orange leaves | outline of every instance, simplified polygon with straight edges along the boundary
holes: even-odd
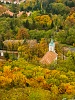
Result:
[[[15,67],[12,71],[11,68],[11,66],[4,66],[3,73],[0,74],[0,87],[11,86],[15,86],[13,85],[18,86],[25,86],[26,84],[26,80],[25,75],[24,75],[20,72],[19,68]]]
[[[22,39],[29,38],[29,35],[27,30],[25,29],[27,28],[20,28],[17,35],[17,39]]]
[[[47,90],[51,90],[51,88],[52,84],[50,84],[44,83],[42,86],[43,89]]]
[[[71,83],[66,83],[65,85],[64,83],[64,86],[66,90],[66,91],[67,94],[71,94],[72,93],[74,88],[73,87],[73,86],[69,84]]]
[[[69,15],[66,20],[67,22],[68,20],[71,24],[71,25],[75,24],[75,13],[74,13],[70,15]]]
[[[8,9],[4,6],[1,6],[0,4],[0,15],[1,15]]]
[[[36,78],[37,82],[39,83],[44,81],[44,77],[42,76],[40,76]]]
[[[74,89],[74,86],[69,83],[62,83],[59,87],[59,93],[62,94],[66,93],[69,94],[73,93]]]

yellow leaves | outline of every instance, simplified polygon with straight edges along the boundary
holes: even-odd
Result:
[[[51,92],[55,94],[58,94],[59,90],[58,92],[58,87],[55,85],[54,84],[51,88]]]
[[[0,77],[0,87],[5,87],[5,86],[10,84],[12,81],[12,79],[7,77],[1,76]]]
[[[40,19],[40,16],[38,16],[34,19],[37,21],[41,20]]]
[[[20,85],[25,86],[26,80],[25,76],[20,72],[15,73],[17,74],[13,74],[13,78],[12,79],[15,85],[17,85],[22,86]]]
[[[26,80],[25,75],[23,75],[20,71],[20,69],[16,67],[12,70],[11,71],[11,66],[4,66],[3,73],[1,73],[0,80],[0,87],[4,87],[8,85],[12,85],[12,82],[14,85],[25,86]]]
[[[4,76],[9,76],[9,75],[11,71],[11,66],[4,66],[3,70],[4,74]]]
[[[50,78],[50,70],[48,69],[43,69],[45,74],[45,78],[47,79]]]
[[[51,73],[51,75],[57,78],[59,77],[60,73],[60,71],[56,70],[52,70]]]
[[[11,70],[11,66],[4,66],[3,71],[6,72],[8,71],[9,73]]]
[[[21,72],[17,72],[17,73],[13,75],[13,79],[16,83],[17,80],[21,80],[25,78],[25,77]]]
[[[70,71],[66,73],[62,71],[54,70],[50,70],[46,68],[42,68],[44,67],[34,65],[27,62],[25,62],[25,60],[21,58],[17,61],[17,60],[13,62],[13,65],[16,67],[12,68],[10,67],[12,66],[4,66],[3,71],[3,73],[1,70],[0,75],[0,87],[7,87],[8,89],[9,85],[11,87],[21,87],[36,88],[43,88],[41,89],[50,91],[51,94],[50,95],[54,94],[54,96],[63,95],[65,94],[70,95],[75,94],[75,84],[74,80],[75,82],[74,78],[75,79],[74,75],[75,77],[75,72],[71,71]],[[72,83],[70,79],[72,79],[73,82]],[[41,45],[43,42],[44,41],[41,41]],[[63,83],[60,82],[62,81]]]
[[[52,70],[52,74],[58,73],[57,72],[57,70]]]
[[[75,13],[71,14],[70,16],[68,16],[66,20],[68,20],[73,23],[75,23]]]
[[[22,45],[24,46],[20,46],[18,49],[20,57],[24,57],[25,59],[29,59],[29,57],[31,57],[29,45]]]
[[[39,24],[44,25],[51,25],[52,21],[50,17],[47,15],[43,15],[41,16],[37,16],[35,19]]]
[[[69,78],[65,75],[60,75],[60,79],[67,79]]]
[[[45,73],[48,74],[50,74],[50,70],[49,69],[45,69]]]

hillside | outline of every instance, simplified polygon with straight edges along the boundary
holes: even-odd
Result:
[[[19,1],[19,0],[11,2],[12,1],[7,2],[4,0],[4,3],[2,0],[0,3],[0,57],[3,58],[0,62],[0,100],[68,100],[75,99],[75,0],[26,0],[22,2],[22,0]],[[44,56],[48,63],[49,62],[47,58],[52,51],[53,50],[49,51],[49,45],[51,40],[53,40],[51,46],[54,46],[54,53],[56,52],[57,60],[53,60],[50,64],[41,64],[40,61]],[[48,54],[45,56],[43,55]]]
[[[1,65],[1,62],[0,65],[0,95],[1,95],[0,98],[2,100],[14,100],[18,99],[25,100],[43,100],[62,100],[64,98],[69,99],[67,100],[74,98],[75,94],[75,73],[72,68],[73,66],[68,65],[66,60],[66,63],[68,66],[64,66],[65,62],[63,61],[62,63],[55,66],[54,70],[51,69],[52,66],[46,66],[46,68],[43,68],[43,66],[37,66],[29,63],[22,58],[21,58],[16,61],[10,62],[8,61],[5,65]],[[64,64],[63,65],[63,66],[60,65]],[[66,68],[68,67],[68,69]]]

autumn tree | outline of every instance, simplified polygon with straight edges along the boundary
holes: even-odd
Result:
[[[32,55],[31,56],[29,45],[25,44],[25,45],[19,47],[18,50],[20,57],[22,57],[26,59],[27,60],[31,59]]]
[[[30,38],[29,37],[29,36],[28,32],[26,28],[21,28],[18,30],[17,37],[15,38],[20,39]]]
[[[44,55],[48,50],[48,46],[46,41],[43,37],[40,41],[39,45],[38,43],[37,55],[39,57],[43,57]]]
[[[65,25],[70,26],[70,27],[74,26],[75,22],[75,13],[73,13],[67,17],[65,21]]]
[[[48,16],[50,15],[43,15],[41,16],[37,16],[35,19],[38,25],[40,24],[40,25],[43,29],[48,28],[50,28],[52,21],[50,17]]]

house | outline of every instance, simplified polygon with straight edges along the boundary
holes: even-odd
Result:
[[[4,47],[8,49],[6,50],[17,50],[19,45],[20,47],[24,42],[24,40],[5,40],[4,42],[3,40]]]
[[[27,17],[31,15],[31,11],[27,11],[29,12],[26,11],[26,12]]]
[[[4,4],[9,3],[20,4],[21,2],[25,2],[27,0],[0,0],[0,1],[6,3]]]
[[[9,14],[7,15],[13,16],[14,14],[14,13],[8,10],[7,10],[3,13],[5,14]]]
[[[2,43],[4,43],[4,45],[8,45],[10,43],[15,44],[20,43],[22,45],[24,42],[24,40],[6,40]]]
[[[4,59],[4,55],[7,51],[8,54],[13,56],[13,53],[17,59],[18,57],[19,59],[19,55],[20,57],[18,50],[17,52],[18,47],[24,44],[25,40],[6,40],[3,42],[4,46],[5,49],[8,48],[6,49],[8,50],[0,50],[0,59]],[[35,39],[33,40],[26,40],[26,43],[30,46],[28,47],[32,48],[37,44],[37,40]],[[6,48],[5,48],[5,47],[6,47]]]
[[[36,44],[37,46],[37,40],[35,39],[31,40],[26,40],[27,44],[29,44],[30,49],[31,48],[35,46]]]
[[[19,55],[18,55],[18,52],[17,49],[18,49],[18,46],[22,45],[24,43],[24,40],[6,40],[3,43],[4,44],[4,49],[6,49],[6,50],[0,50],[0,61],[1,59],[5,59],[4,55],[5,55],[5,53],[8,53],[10,55],[14,56],[15,59],[17,59]],[[7,47],[5,48],[5,47]],[[6,48],[7,48],[7,49]]]
[[[49,51],[44,55],[40,61],[41,64],[43,64],[47,65],[52,63],[56,61],[57,59],[57,53],[55,51],[55,44],[52,38],[51,41],[49,44]]]
[[[19,14],[18,12],[17,17],[20,17],[23,13],[23,11],[19,11]]]

